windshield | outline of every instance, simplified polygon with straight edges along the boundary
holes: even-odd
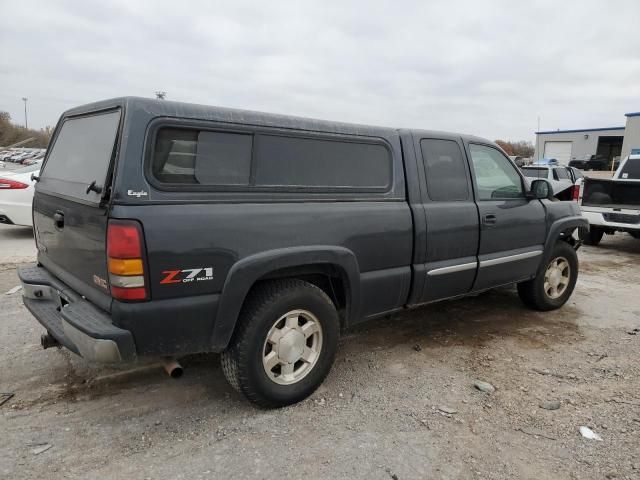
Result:
[[[115,143],[120,117],[120,110],[106,113],[66,119],[62,125],[44,165],[39,184],[40,189],[67,196],[71,196],[86,201],[98,203],[101,197],[99,193],[93,190],[87,191],[87,187],[93,182],[99,187],[104,187]]]
[[[640,159],[627,159],[623,167],[620,172],[619,178],[625,180],[629,179],[640,180]]]
[[[522,172],[526,177],[533,178],[542,178],[546,179],[548,176],[548,169],[546,168],[524,168],[523,167]]]

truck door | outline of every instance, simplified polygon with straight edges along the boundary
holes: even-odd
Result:
[[[477,205],[474,201],[469,167],[465,158],[463,145],[461,139],[453,136],[440,138],[422,137],[414,135],[414,145],[416,152],[420,181],[420,187],[426,222],[426,261],[425,266],[426,276],[421,297],[417,303],[424,303],[465,294],[471,290],[476,275],[479,234],[479,225]]]
[[[476,201],[480,217],[480,241],[478,255],[479,265],[478,274],[472,290],[479,290],[527,279],[534,276],[541,260],[546,236],[546,212],[540,200],[530,200],[526,198],[524,178],[510,160],[498,149],[493,146],[477,143],[467,143],[472,169]]]

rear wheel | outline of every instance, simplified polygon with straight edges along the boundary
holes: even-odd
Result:
[[[254,403],[267,408],[282,407],[302,400],[315,391],[330,371],[337,348],[339,333],[339,318],[333,302],[321,289],[310,283],[295,279],[266,282],[254,289],[244,306],[240,315],[236,332],[229,347],[222,355],[223,372],[231,385]]]
[[[636,231],[631,231],[629,232],[632,237],[636,239],[640,239],[640,230]]]
[[[604,229],[596,226],[590,226],[588,231],[580,229],[579,233],[579,237],[586,245],[595,246],[599,244],[603,237],[604,233]]]
[[[576,252],[572,246],[563,241],[558,241],[555,246],[550,260],[542,271],[533,279],[517,285],[519,295],[524,304],[536,310],[545,311],[557,309],[564,305],[574,290],[578,274],[578,260]]]

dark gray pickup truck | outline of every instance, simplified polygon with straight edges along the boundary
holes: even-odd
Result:
[[[305,398],[319,386],[331,368],[341,331],[357,323],[395,311],[515,283],[524,304],[542,311],[562,307],[573,291],[579,270],[573,231],[587,225],[575,203],[551,201],[549,182],[536,179],[529,190],[521,173],[496,144],[480,138],[440,132],[373,127],[139,98],[120,98],[82,106],[64,113],[56,128],[36,186],[33,216],[39,263],[19,270],[25,305],[46,329],[42,346],[63,346],[90,361],[129,362],[140,356],[173,356],[202,352],[221,352],[223,369],[229,383],[255,403],[267,407],[283,406]]]

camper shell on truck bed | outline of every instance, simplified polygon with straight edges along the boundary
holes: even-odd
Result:
[[[39,264],[20,270],[25,304],[47,330],[44,346],[59,343],[91,361],[130,361],[141,355],[169,356],[200,352],[223,352],[223,369],[231,384],[259,405],[274,406],[298,401],[316,388],[330,369],[340,329],[400,309],[516,282],[525,303],[541,310],[561,307],[572,292],[578,272],[572,230],[585,225],[575,204],[549,201],[551,186],[544,180],[534,181],[530,189],[518,169],[495,144],[481,138],[434,131],[399,130],[129,97],[94,103],[65,112],[57,126],[36,187],[33,214]]]

